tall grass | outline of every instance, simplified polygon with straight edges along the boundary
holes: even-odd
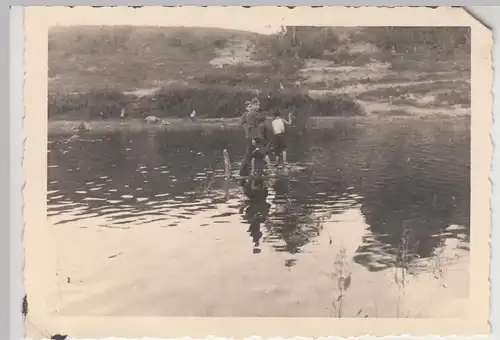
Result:
[[[395,317],[400,318],[417,317],[417,311],[408,308],[405,304],[405,296],[407,288],[415,274],[414,271],[418,269],[432,272],[432,278],[440,282],[441,287],[447,288],[446,284],[442,281],[446,276],[447,272],[446,266],[451,260],[444,257],[444,239],[441,241],[440,248],[435,251],[430,259],[430,267],[419,267],[419,257],[410,246],[411,242],[411,231],[407,223],[403,223],[401,236],[395,254],[396,260],[393,269],[393,278],[398,294],[395,309]],[[336,295],[332,303],[334,317],[340,318],[344,317],[345,300],[348,291],[352,283],[353,276],[349,268],[350,262],[347,256],[346,249],[341,245],[335,257],[333,274],[327,274],[334,279]],[[368,315],[365,311],[365,306],[357,306],[358,311],[355,317],[377,317],[377,315]]]
[[[336,299],[332,302],[336,315],[339,319],[343,317],[344,304],[344,299],[347,292],[351,284],[352,277],[350,272],[348,270],[348,263],[347,258],[346,249],[342,246],[336,256],[334,264],[334,271],[333,275],[337,282],[337,287],[338,295]]]
[[[398,297],[396,309],[396,315],[398,318],[401,317],[401,313],[402,301],[405,294],[405,288],[408,281],[408,273],[410,262],[408,244],[409,246],[409,230],[404,223],[402,234],[400,238],[400,243],[397,250],[396,255],[396,265],[394,269],[394,274],[393,278],[398,290]]]

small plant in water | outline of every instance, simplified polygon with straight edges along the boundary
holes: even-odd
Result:
[[[402,301],[405,294],[405,289],[414,270],[418,268],[418,264],[415,264],[414,260],[419,258],[418,254],[415,254],[410,248],[410,231],[405,222],[403,225],[403,229],[396,255],[396,262],[394,274],[394,281],[397,286],[399,295],[398,296],[396,316],[398,317],[410,317],[408,312],[402,315]],[[446,264],[447,260],[444,256],[444,240],[441,240],[439,245],[433,253],[431,260],[431,270],[435,279],[441,280],[447,275]],[[441,283],[442,287],[446,288],[445,284]],[[412,317],[417,317],[416,315],[412,315]]]
[[[434,251],[432,259],[432,271],[433,275],[437,280],[441,280],[445,277],[447,273],[446,264],[447,260],[444,256],[445,244],[445,240],[441,239],[439,247]],[[446,289],[446,285],[443,283],[440,284]]]
[[[215,176],[213,175],[208,175],[207,173],[207,176],[204,181],[200,187],[198,191],[201,193],[209,194],[211,191],[213,183],[214,185],[215,180]]]
[[[398,318],[401,317],[401,307],[402,299],[405,294],[405,289],[408,282],[409,272],[411,259],[415,256],[410,253],[409,246],[410,235],[409,230],[406,223],[403,223],[403,231],[400,238],[400,242],[397,250],[396,257],[396,264],[394,274],[394,282],[396,283],[398,290],[398,297],[396,315]]]
[[[343,317],[344,297],[351,284],[352,279],[351,274],[348,270],[348,264],[345,247],[341,246],[341,248],[336,257],[335,264],[334,262],[335,267],[333,275],[337,282],[337,287],[339,294],[336,299],[331,303],[335,311],[336,317],[340,318]]]
[[[205,170],[206,177],[205,177],[203,181],[198,188],[197,191],[200,194],[210,194],[213,185],[216,179],[216,176],[214,171],[212,171],[212,168],[211,163]]]

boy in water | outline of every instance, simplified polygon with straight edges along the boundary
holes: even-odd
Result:
[[[273,141],[274,149],[276,156],[276,162],[278,165],[281,156],[283,164],[286,164],[286,144],[285,135],[286,125],[291,125],[291,118],[292,114],[289,112],[288,122],[282,118],[279,110],[276,110],[274,114],[274,118],[272,122],[273,137]]]
[[[251,173],[254,174],[256,169],[256,162],[260,162],[264,161],[268,168],[271,166],[269,155],[268,156],[269,133],[268,129],[266,125],[266,120],[265,116],[259,115],[257,119],[258,123],[257,128],[259,132],[259,136],[252,140],[253,149],[251,155]]]
[[[254,139],[259,138],[260,134],[258,127],[258,116],[259,103],[257,98],[254,98],[251,103],[250,101],[245,102],[246,106],[246,111],[242,115],[239,123],[243,126],[245,134],[245,153],[240,170],[240,176],[248,175],[248,171],[254,147]]]

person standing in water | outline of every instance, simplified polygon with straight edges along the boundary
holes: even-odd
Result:
[[[265,151],[266,149],[264,144],[266,139],[265,118],[259,114],[260,103],[257,98],[253,98],[251,102],[247,106],[247,110],[241,117],[240,124],[244,127],[245,133],[245,155],[240,170],[240,176],[246,176],[250,174],[248,170],[255,171],[255,163],[254,156],[262,156],[266,164],[270,167],[270,161],[269,157]]]
[[[259,121],[258,110],[260,106],[260,103],[257,98],[253,98],[251,102],[246,102],[246,111],[242,115],[240,119],[240,124],[243,126],[245,134],[245,151],[243,160],[241,165],[240,172],[240,176],[247,176],[249,173],[251,160],[254,149],[255,140],[261,138],[261,130],[259,127]]]
[[[279,164],[280,156],[282,160],[283,165],[286,164],[286,149],[287,149],[285,136],[286,126],[291,124],[291,113],[289,113],[288,121],[282,118],[279,110],[276,110],[274,114],[274,118],[272,122],[273,140],[274,149],[276,156],[276,164]]]
[[[256,162],[263,161],[269,169],[271,165],[268,149],[270,137],[266,123],[266,117],[259,114],[258,119],[258,124],[257,129],[259,129],[259,137],[252,140],[253,149],[251,159],[251,173],[255,175],[256,169]]]

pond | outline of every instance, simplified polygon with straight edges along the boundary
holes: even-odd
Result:
[[[246,192],[236,182],[224,180],[223,149],[227,149],[236,175],[244,147],[240,131],[197,130],[189,132],[155,131],[136,133],[121,131],[104,135],[90,134],[81,139],[50,135],[48,149],[48,215],[61,245],[59,267],[62,276],[78,277],[55,308],[65,315],[338,316],[339,311],[334,302],[338,294],[339,254],[353,280],[346,293],[342,316],[377,317],[403,316],[400,308],[395,306],[394,270],[401,267],[416,278],[432,271],[435,282],[445,278],[436,275],[437,254],[448,253],[446,264],[461,263],[464,269],[451,270],[461,283],[460,287],[448,287],[446,295],[432,287],[437,304],[417,308],[414,302],[407,301],[405,316],[424,317],[437,307],[468,296],[468,252],[470,220],[470,119],[421,119],[417,118],[369,119],[338,119],[330,128],[316,129],[304,135],[289,136],[290,172],[270,178],[262,189]],[[414,288],[431,298],[419,282]],[[119,298],[119,294],[128,294],[128,298]]]

